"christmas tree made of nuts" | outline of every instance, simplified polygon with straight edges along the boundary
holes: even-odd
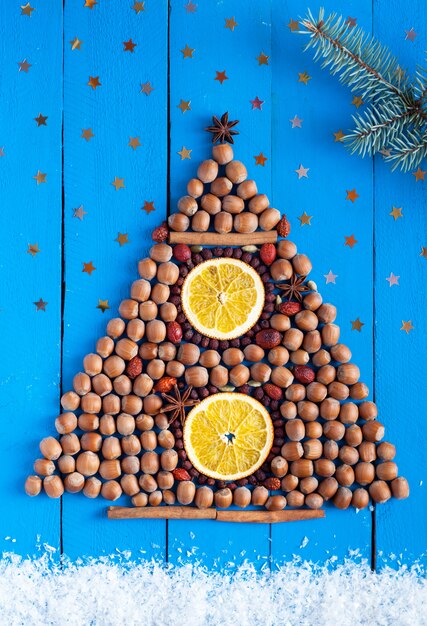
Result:
[[[132,283],[129,298],[120,303],[119,316],[107,322],[106,335],[97,340],[95,352],[84,357],[82,370],[73,378],[73,389],[63,394],[61,404],[63,411],[54,421],[58,437],[48,436],[40,442],[41,457],[34,462],[35,474],[28,477],[24,488],[31,497],[43,492],[56,499],[66,491],[114,501],[126,494],[134,507],[109,507],[109,517],[170,517],[276,521],[325,516],[321,508],[328,499],[339,509],[368,507],[369,502],[384,503],[391,497],[404,498],[410,493],[406,479],[398,476],[394,445],[384,440],[384,426],[377,418],[377,406],[368,399],[369,392],[347,346],[339,342],[340,335],[335,306],[324,302],[314,283],[308,279],[312,265],[288,238],[291,225],[247,177],[245,165],[234,158],[232,146],[236,123],[225,114],[206,129],[213,134],[212,158],[202,162],[169,220],[153,230],[150,255],[138,262],[139,278]],[[271,441],[251,473],[241,472],[241,478],[225,480],[203,472],[188,449],[185,432],[190,416],[219,393],[232,406],[243,398],[258,406],[271,432]],[[226,340],[200,332],[189,320],[183,294],[187,278],[213,260],[227,260],[259,278],[258,296],[263,291],[261,306],[249,328],[239,336]],[[234,434],[217,433],[230,446],[235,445]]]

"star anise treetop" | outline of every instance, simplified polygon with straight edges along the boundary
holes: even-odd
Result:
[[[190,395],[193,388],[190,384],[182,394],[177,385],[175,383],[174,388],[174,395],[163,393],[161,394],[164,400],[168,403],[161,408],[162,413],[171,413],[169,421],[171,425],[179,416],[182,426],[184,423],[186,414],[184,410],[188,407],[193,407],[201,401],[191,399]]]
[[[239,134],[237,130],[232,130],[234,126],[238,125],[239,120],[229,121],[228,116],[228,111],[222,115],[221,119],[215,116],[212,117],[213,125],[206,128],[205,130],[213,134],[212,141],[214,143],[218,142],[223,143],[228,142],[232,144],[234,143],[233,136]]]

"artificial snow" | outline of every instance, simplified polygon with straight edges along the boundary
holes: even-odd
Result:
[[[423,571],[417,566],[395,570],[385,566],[379,573],[373,573],[365,562],[350,560],[340,565],[318,566],[300,559],[259,574],[249,566],[237,568],[234,563],[229,564],[233,572],[210,572],[193,565],[169,566],[147,561],[131,562],[124,553],[112,557],[75,563],[57,560],[51,551],[36,559],[24,559],[11,553],[5,554],[0,562],[0,626],[67,625],[89,626],[144,625],[203,626],[220,625],[247,626],[258,625],[309,626],[313,625],[368,626],[422,626],[427,624],[427,582]]]

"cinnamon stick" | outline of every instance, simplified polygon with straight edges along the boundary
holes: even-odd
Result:
[[[206,509],[199,509],[195,507],[182,506],[138,507],[129,507],[109,506],[107,513],[109,519],[208,519],[226,522],[276,523],[321,518],[325,518],[325,511],[321,509],[317,510],[302,509],[298,510],[265,511],[263,510],[247,510],[243,511],[235,510],[224,510],[212,508]]]
[[[242,246],[255,244],[276,243],[278,235],[276,231],[262,231],[245,234],[235,233],[228,233],[224,234],[211,232],[177,232],[171,231],[169,234],[169,243],[173,244],[178,243],[183,243],[189,245],[202,245],[225,246]]]
[[[247,510],[243,511],[229,510],[217,510],[216,515],[216,520],[226,522],[240,522],[263,523],[272,523],[296,521],[320,518],[325,518],[325,511],[321,509],[316,510],[304,509],[294,510],[265,511],[263,510]]]

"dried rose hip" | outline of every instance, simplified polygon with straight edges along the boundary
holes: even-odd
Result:
[[[126,368],[126,372],[129,377],[129,378],[133,379],[139,375],[141,374],[143,366],[142,361],[142,359],[138,356],[134,356],[129,362]]]
[[[176,384],[177,380],[175,377],[168,376],[164,376],[166,377],[163,377],[158,381],[154,387],[154,391],[164,393],[168,393],[173,387]]]
[[[279,236],[284,238],[288,236],[291,230],[289,220],[288,222],[287,218],[285,214],[278,223],[276,228]]]
[[[177,468],[173,470],[172,469],[172,473],[176,481],[184,481],[191,480],[190,474],[183,468]]]
[[[181,262],[185,262],[189,260],[191,257],[191,251],[189,247],[185,244],[176,244],[173,250],[173,255],[175,259]]]
[[[266,243],[262,245],[260,252],[260,257],[263,263],[268,266],[272,264],[276,258],[277,254],[276,248],[273,243]]]
[[[182,340],[182,336],[183,334],[182,329],[179,323],[175,321],[172,321],[167,324],[167,336],[168,340],[174,343],[178,343]]]
[[[297,302],[290,301],[288,302],[283,302],[279,304],[277,308],[279,312],[288,316],[292,316],[299,312],[302,308],[302,307],[301,303]]]
[[[272,491],[280,490],[281,486],[281,482],[279,478],[273,477],[268,477],[264,482],[264,486],[268,489]]]
[[[154,229],[152,233],[152,238],[155,242],[160,243],[164,242],[167,238],[169,233],[168,228],[166,222],[163,222],[162,224]]]
[[[282,340],[282,336],[280,332],[274,329],[264,329],[256,333],[255,340],[260,347],[264,349],[270,349],[275,347],[279,345]]]
[[[283,395],[282,389],[276,385],[271,383],[266,383],[263,387],[264,392],[268,395],[267,396],[273,400],[278,400],[282,399]]]
[[[309,384],[314,381],[315,377],[315,372],[308,366],[303,365],[299,365],[294,367],[293,372],[295,379],[304,384]]]

